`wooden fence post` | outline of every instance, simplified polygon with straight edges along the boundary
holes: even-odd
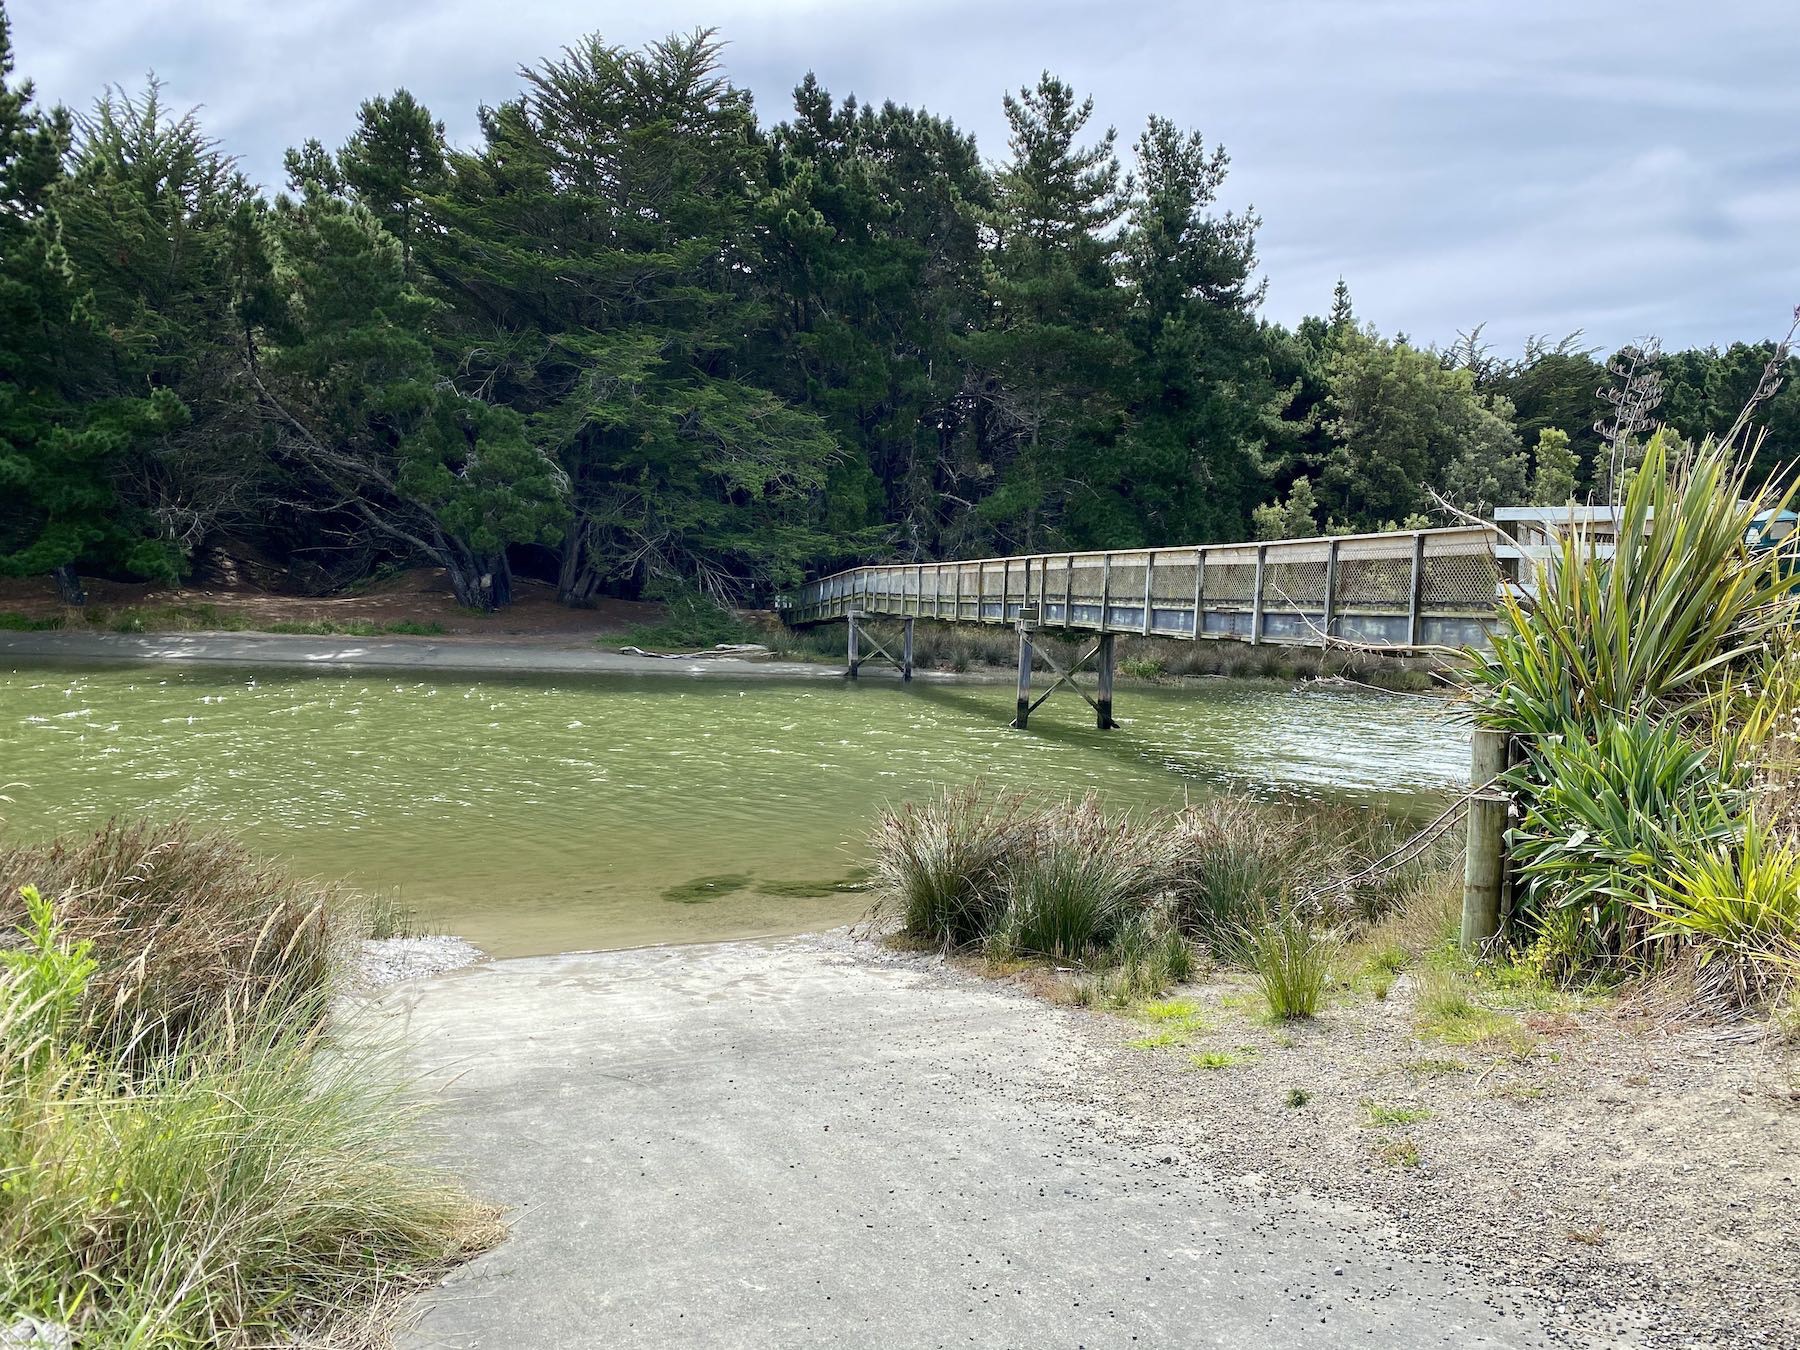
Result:
[[[1336,598],[1339,557],[1339,541],[1334,537],[1327,546],[1327,553],[1321,646],[1328,646],[1336,613]]]
[[[1473,733],[1471,756],[1471,784],[1473,792],[1468,804],[1468,828],[1460,938],[1462,947],[1476,951],[1499,933],[1505,875],[1505,840],[1509,799],[1496,780],[1507,770],[1510,736],[1505,732],[1479,727]]]

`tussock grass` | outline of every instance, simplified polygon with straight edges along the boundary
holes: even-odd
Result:
[[[380,1300],[421,1284],[498,1235],[493,1212],[471,1202],[451,1179],[421,1164],[419,1104],[402,1085],[392,1048],[343,1042],[333,1027],[329,894],[284,876],[216,837],[131,825],[108,827],[90,840],[4,854],[17,931],[0,957],[0,1309],[70,1328],[82,1350],[340,1343],[378,1328]],[[45,879],[46,890],[10,882],[22,874]]]
[[[20,890],[33,885],[54,904],[60,927],[69,940],[90,942],[98,967],[88,987],[86,1035],[122,1042],[153,1034],[179,1042],[189,1029],[224,1010],[240,1016],[292,1002],[296,1018],[317,1012],[316,994],[330,985],[336,944],[349,934],[333,917],[349,902],[347,892],[296,876],[255,856],[225,835],[195,831],[189,826],[112,821],[90,836],[59,839],[47,845],[0,847],[0,932],[22,927],[27,921]]]
[[[1023,798],[1013,793],[987,798],[978,784],[946,792],[923,804],[909,804],[881,816],[873,841],[877,916],[897,918],[907,935],[952,946],[970,946],[987,936],[1005,912],[1004,878],[1022,842],[1026,826]]]
[[[1383,1128],[1412,1125],[1432,1119],[1435,1113],[1428,1107],[1384,1103],[1373,1099],[1365,1099],[1362,1103],[1364,1110],[1364,1125],[1370,1128]]]
[[[1313,1018],[1322,1004],[1340,939],[1333,933],[1318,928],[1292,908],[1246,931],[1242,943],[1270,1016],[1283,1021]]]

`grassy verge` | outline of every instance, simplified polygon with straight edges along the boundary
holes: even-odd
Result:
[[[0,917],[12,934],[0,960],[0,1308],[70,1330],[74,1344],[90,1347],[377,1343],[380,1306],[496,1236],[492,1214],[418,1159],[418,1112],[387,1050],[341,1036],[332,1012],[340,949],[367,926],[342,894],[288,877],[220,838],[141,826],[110,826],[95,836],[36,849],[0,848]]]
[[[1385,913],[1436,864],[1430,855],[1389,874],[1358,880],[1371,861],[1391,851],[1401,827],[1372,813],[1343,810],[1304,811],[1232,798],[1213,799],[1176,813],[1108,814],[1096,798],[1046,803],[971,786],[886,813],[873,836],[876,909],[908,942],[982,954],[991,964],[1040,963],[1060,972],[1058,995],[1076,1002],[1128,1007],[1187,979],[1201,959],[1240,967],[1256,973],[1269,1011],[1278,1018],[1303,1019],[1315,1014],[1325,995],[1343,935]]]

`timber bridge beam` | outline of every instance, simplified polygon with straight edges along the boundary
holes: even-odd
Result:
[[[785,621],[796,626],[848,620],[848,671],[853,678],[864,661],[884,657],[911,678],[914,619],[1015,626],[1020,636],[1016,727],[1053,691],[1066,683],[1094,706],[1098,726],[1110,729],[1115,642],[1117,635],[1311,646],[1347,645],[1401,654],[1424,647],[1480,644],[1492,630],[1505,573],[1499,535],[1487,526],[1194,547],[1023,555],[941,563],[880,564],[853,568],[806,584],[776,601]],[[1033,646],[1031,634],[1041,628],[1096,635],[1094,643],[1066,672]],[[863,621],[877,616],[902,620],[901,654],[896,657],[872,637]],[[1043,656],[1057,676],[1050,690],[1031,699],[1033,655]],[[1091,666],[1098,676],[1098,696],[1090,698],[1073,677]]]

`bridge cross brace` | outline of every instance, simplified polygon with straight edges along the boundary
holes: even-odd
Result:
[[[1116,729],[1117,725],[1112,716],[1115,634],[1102,634],[1091,649],[1080,655],[1066,671],[1045,651],[1035,649],[1031,639],[1032,626],[1021,622],[1018,627],[1020,645],[1016,716],[1010,726],[1015,729],[1027,729],[1029,716],[1059,688],[1065,684],[1084,699],[1096,712],[1096,726],[1102,730]],[[1030,695],[1033,655],[1040,655],[1056,676],[1049,688],[1032,700]],[[1091,661],[1098,677],[1098,698],[1093,697],[1075,682],[1074,676],[1088,668]]]
[[[846,676],[851,679],[859,678],[859,668],[865,661],[878,657],[887,661],[900,671],[903,681],[910,682],[913,674],[913,617],[902,618],[901,656],[897,658],[889,652],[862,626],[860,611],[851,611],[848,615],[848,656]],[[871,655],[863,655],[862,645],[865,640],[872,651]]]

